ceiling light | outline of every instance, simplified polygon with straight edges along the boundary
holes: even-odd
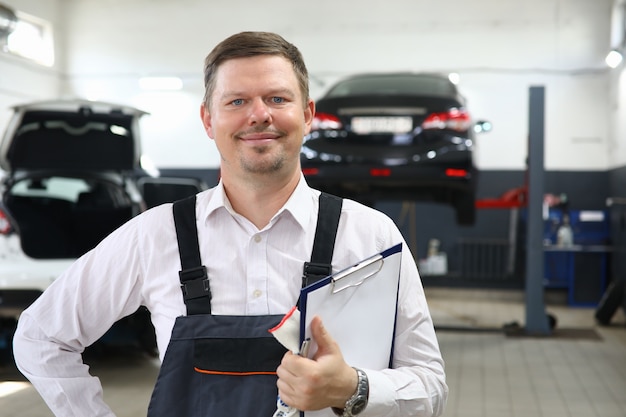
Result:
[[[606,64],[611,68],[615,68],[619,66],[622,61],[623,57],[621,53],[619,51],[615,50],[611,50],[607,55],[605,59]]]

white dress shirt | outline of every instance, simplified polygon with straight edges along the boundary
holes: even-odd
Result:
[[[80,356],[84,348],[99,339],[117,320],[134,312],[143,304],[150,310],[161,360],[165,353],[176,317],[186,314],[179,281],[180,261],[171,204],[164,204],[135,217],[102,241],[97,247],[80,258],[50,286],[38,300],[21,315],[14,341],[14,354],[19,369],[33,384],[56,416],[114,416],[109,407],[104,403],[99,379],[90,375]],[[311,189],[302,178],[292,197],[261,231],[245,218],[233,211],[221,185],[198,194],[196,212],[201,258],[208,271],[212,296],[212,314],[245,315],[285,314],[296,303],[300,288],[304,262],[310,259],[317,219],[319,191]],[[445,381],[444,366],[420,279],[410,251],[393,221],[382,213],[350,200],[344,200],[332,263],[335,272],[401,242],[403,246],[399,299],[393,368],[380,371],[366,370],[370,381],[369,405],[361,416],[435,416],[442,413],[448,391]],[[365,322],[354,326],[368,326]]]

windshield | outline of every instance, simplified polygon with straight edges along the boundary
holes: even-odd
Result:
[[[327,93],[326,97],[339,97],[359,95],[408,95],[431,96],[448,97],[456,95],[456,88],[449,80],[440,77],[425,75],[399,74],[382,74],[380,75],[368,75],[347,79],[338,83]]]
[[[63,177],[50,177],[46,178],[28,179],[16,183],[11,189],[11,193],[15,196],[46,197],[66,200],[74,203],[78,201],[78,196],[82,193],[88,191],[91,187],[84,179]]]

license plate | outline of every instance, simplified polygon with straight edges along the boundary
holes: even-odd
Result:
[[[353,117],[351,123],[352,131],[358,134],[383,133],[395,133],[393,134],[407,133],[411,131],[413,127],[412,118],[410,117]]]

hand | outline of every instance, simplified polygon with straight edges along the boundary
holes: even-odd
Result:
[[[277,370],[278,380],[277,384],[280,398],[287,404],[300,410],[305,411],[317,410],[329,407],[343,408],[346,402],[356,392],[357,380],[356,371],[345,362],[338,345],[324,327],[320,318],[316,315],[311,322],[311,328],[312,336],[318,347],[314,357],[310,359],[287,352],[283,358]]]

